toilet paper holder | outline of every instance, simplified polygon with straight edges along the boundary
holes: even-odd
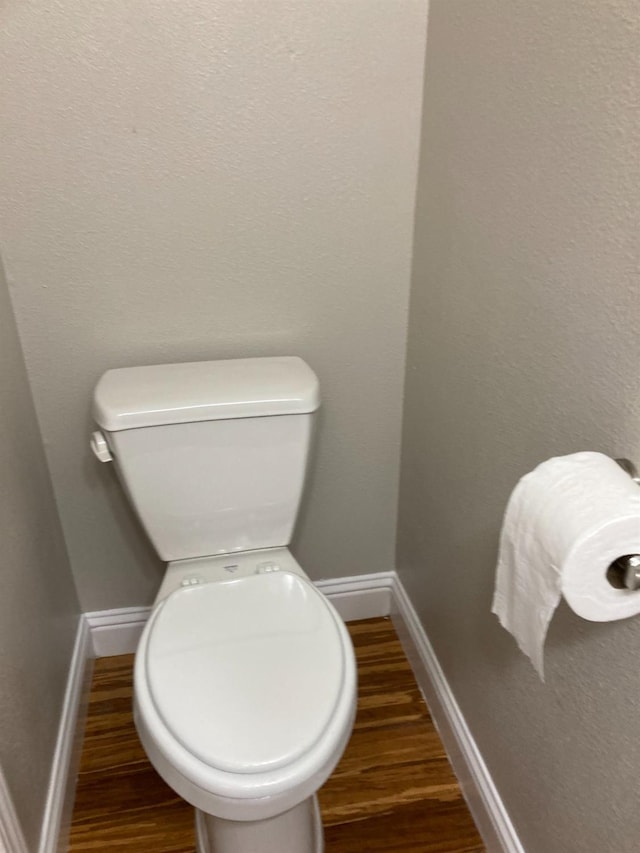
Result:
[[[635,464],[631,460],[624,458],[617,458],[614,460],[634,481],[634,482],[640,486],[640,474]]]
[[[622,556],[612,563],[607,572],[607,577],[610,583],[615,587],[634,591],[640,589],[640,554]],[[632,479],[640,487],[640,475],[635,465],[632,461],[625,458],[618,458],[614,460]]]

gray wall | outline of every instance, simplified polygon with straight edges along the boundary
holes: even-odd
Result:
[[[640,697],[640,619],[610,625],[583,622],[562,605],[553,620],[546,650],[546,686],[540,683],[531,666],[490,612],[498,533],[507,496],[519,477],[548,456],[589,449],[640,459],[640,289],[638,280],[640,208],[640,61],[640,4],[635,0],[455,0],[432,0],[430,6],[423,130],[412,284],[401,485],[398,561],[400,571],[528,853],[635,853],[640,835],[640,741],[633,725]]]
[[[2,551],[0,609],[0,761],[30,850],[37,849],[46,794],[79,611],[56,509],[3,272],[0,266],[0,433],[0,540]]]
[[[393,568],[402,392],[427,0],[312,0],[183,1],[63,0],[55,4],[6,0],[0,34],[0,89],[8,121],[0,152],[0,229],[6,268],[73,569],[84,610],[150,603],[160,579],[160,566],[134,520],[110,471],[88,455],[89,403],[93,384],[106,368],[135,364],[252,355],[299,354],[318,371],[324,399],[314,471],[294,550],[316,579]]]

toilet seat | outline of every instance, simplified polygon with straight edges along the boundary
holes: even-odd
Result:
[[[344,624],[327,599],[304,577],[284,571],[198,585],[177,590],[157,606],[143,633],[136,658],[135,681],[136,722],[143,745],[160,775],[190,803],[212,814],[239,820],[278,814],[316,791],[334,768],[349,737],[355,711],[356,674],[352,646]]]
[[[179,589],[155,610],[145,657],[146,675],[152,700],[166,727],[186,750],[208,765],[233,773],[259,773],[286,766],[307,753],[325,730],[335,710],[344,675],[344,651],[331,613],[316,590],[297,574],[281,571],[271,574],[256,574],[219,583],[202,584]]]

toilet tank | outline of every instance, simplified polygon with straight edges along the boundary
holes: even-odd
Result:
[[[92,413],[106,444],[102,458],[112,457],[125,490],[160,558],[169,561],[286,545],[290,542],[304,485],[313,414],[319,405],[318,379],[306,363],[297,357],[278,357],[171,364],[108,370],[95,387]],[[104,441],[99,432],[92,441],[94,448]]]

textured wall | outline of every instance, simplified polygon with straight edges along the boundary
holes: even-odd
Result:
[[[430,3],[423,133],[411,302],[400,511],[398,566],[528,853],[636,853],[640,836],[640,743],[633,725],[640,695],[640,619],[610,625],[583,622],[562,605],[554,618],[547,644],[545,686],[489,611],[499,528],[507,497],[517,478],[546,457],[586,449],[640,459],[640,239],[640,60],[640,3],[636,0],[434,0]]]
[[[299,354],[319,373],[324,399],[314,471],[295,546],[305,568],[315,577],[385,570],[393,566],[402,384],[427,0],[317,0],[313,1],[140,0],[59,0],[55,2],[4,2],[0,38],[0,89],[6,121],[0,153],[0,231],[7,272],[72,564],[84,610],[149,603],[160,580],[160,567],[132,517],[110,470],[96,463],[87,450],[89,401],[93,384],[106,368],[143,363],[266,354]]]
[[[0,596],[0,760],[30,850],[36,851],[79,609],[56,509],[3,272],[0,265],[0,364],[2,368],[0,391],[0,539],[2,545],[2,592]]]

